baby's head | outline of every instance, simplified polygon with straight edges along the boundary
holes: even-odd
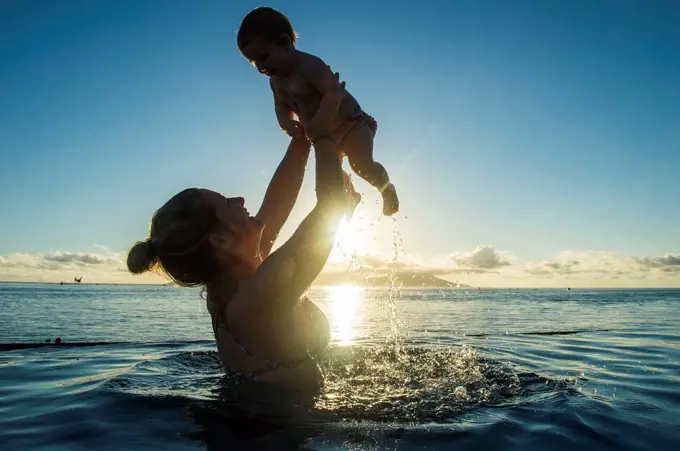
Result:
[[[273,75],[284,73],[290,71],[291,57],[295,49],[296,35],[290,22],[286,16],[271,7],[258,7],[246,15],[241,24],[237,36],[237,44],[242,54],[264,74]]]

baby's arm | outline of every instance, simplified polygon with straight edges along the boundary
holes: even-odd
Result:
[[[292,137],[298,136],[303,133],[300,125],[298,121],[294,120],[294,112],[287,106],[278,93],[271,79],[270,80],[270,85],[274,98],[274,103],[277,120],[280,126],[286,133]]]
[[[309,120],[305,127],[308,135],[316,135],[315,130],[318,124],[329,124],[337,113],[343,98],[344,90],[329,66],[319,58],[311,55],[306,55],[304,62],[304,67],[303,74],[306,80],[312,84],[322,95],[319,107],[314,117]]]

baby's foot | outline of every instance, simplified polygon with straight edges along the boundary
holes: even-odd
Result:
[[[383,214],[386,216],[391,216],[398,212],[399,208],[399,201],[397,195],[396,190],[393,184],[389,184],[382,193],[383,201]]]
[[[344,183],[345,188],[350,206],[353,211],[358,205],[361,201],[362,197],[355,189],[350,177],[347,173],[343,171]]]

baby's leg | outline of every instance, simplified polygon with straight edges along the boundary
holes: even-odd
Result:
[[[390,181],[388,173],[382,165],[373,159],[373,145],[374,135],[372,129],[367,125],[361,125],[351,130],[344,138],[342,142],[342,147],[344,152],[347,156],[351,167],[354,172],[373,186],[383,195],[383,214],[390,216],[396,213],[399,208],[399,203],[396,191]]]

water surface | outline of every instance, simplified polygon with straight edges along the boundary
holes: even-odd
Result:
[[[332,346],[322,366],[326,379],[325,390],[306,404],[275,417],[244,411],[229,392],[215,352],[209,318],[197,290],[166,287],[0,284],[0,343],[37,343],[60,336],[67,345],[38,347],[0,352],[0,450],[171,449],[350,449],[354,450],[535,449],[619,449],[642,450],[680,449],[680,291],[662,290],[615,291],[443,290],[402,290],[395,302],[397,316],[392,318],[388,291],[342,287],[312,289],[310,296],[326,312],[332,325]],[[111,343],[86,347],[68,346],[70,342]]]

